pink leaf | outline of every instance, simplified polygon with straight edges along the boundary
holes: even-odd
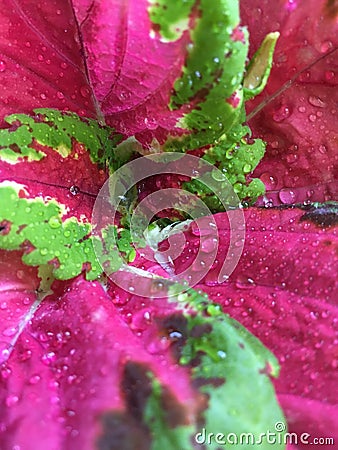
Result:
[[[148,381],[142,367],[152,371],[168,389],[167,396],[172,413],[177,409],[181,418],[197,410],[199,398],[191,387],[186,369],[172,363],[170,355],[149,353],[144,347],[143,340],[136,336],[119,316],[110,298],[100,284],[77,279],[68,284],[61,283],[54,286],[56,293],[43,301],[31,322],[22,330],[15,346],[6,363],[2,365],[0,386],[1,416],[0,448],[22,447],[26,450],[42,450],[47,446],[52,449],[69,448],[94,449],[100,439],[112,440],[112,444],[126,448],[139,437],[143,446],[149,438],[147,429],[135,420],[135,414],[142,414],[148,395],[148,385],[139,383]],[[117,429],[104,428],[107,419],[116,421]],[[177,421],[185,420],[176,416]],[[14,294],[19,299],[20,294]]]
[[[274,3],[259,0],[252,2],[241,2],[242,20],[249,28],[250,33],[251,53],[255,51],[266,34],[272,31],[279,31],[280,35],[275,52],[273,68],[266,88],[261,95],[248,103],[249,123],[255,135],[268,142],[267,153],[254,174],[260,177],[267,187],[267,198],[275,204],[284,203],[288,204],[306,201],[323,201],[337,198],[337,154],[336,150],[337,134],[337,63],[338,31],[337,12],[334,2],[320,1],[300,2],[280,0]]]
[[[171,119],[166,111],[174,81],[178,78],[181,73],[187,39],[186,34],[178,41],[169,45],[150,35],[152,27],[147,10],[148,4],[144,1],[121,2],[117,0],[111,1],[91,2],[80,0],[74,0],[75,11],[88,57],[88,66],[89,72],[97,98],[108,124],[117,128],[120,132],[130,135],[152,128],[151,122],[156,129],[158,120],[160,126],[170,130],[174,127],[176,120],[174,115]]]
[[[245,212],[247,235],[241,260],[227,282],[218,285],[218,274],[227,252],[229,236],[228,220],[224,214],[214,216],[217,223],[220,240],[215,264],[197,287],[208,293],[211,299],[221,304],[224,310],[250,330],[278,357],[282,368],[281,373],[275,384],[280,401],[286,414],[291,432],[310,433],[312,437],[338,437],[337,383],[338,346],[337,335],[337,310],[338,286],[336,278],[338,263],[337,217],[322,210],[307,212],[296,209],[281,210],[271,209],[252,209]],[[179,258],[175,259],[176,274],[192,266],[199,249],[199,238],[191,227],[186,235],[187,243]],[[198,223],[201,229],[208,228],[209,218],[201,218]],[[173,235],[170,242],[175,247]],[[183,248],[180,240],[178,245]]]
[[[1,10],[0,19],[1,32],[0,53],[0,79],[2,90],[0,106],[0,116],[2,120],[8,114],[20,112],[30,113],[33,108],[44,107],[70,110],[88,117],[97,117],[93,95],[86,74],[86,69],[82,45],[79,37],[77,25],[72,8],[71,3],[67,1],[57,2],[44,1],[34,4],[29,1],[10,0]]]

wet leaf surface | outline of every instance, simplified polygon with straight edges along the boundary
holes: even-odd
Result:
[[[337,88],[337,11],[333,4],[324,0],[307,2],[311,15],[305,17],[304,3],[300,2],[286,2],[281,0],[273,3],[261,0],[253,2],[241,2],[242,21],[248,25],[251,37],[251,52],[255,51],[267,32],[279,31],[281,35],[277,43],[273,68],[266,88],[262,94],[247,104],[248,119],[255,136],[259,137],[268,142],[267,152],[262,162],[255,172],[267,186],[267,201],[271,200],[273,204],[287,204],[308,201],[324,201],[337,198],[337,103],[338,99]]]

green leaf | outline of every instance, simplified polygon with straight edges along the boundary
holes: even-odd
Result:
[[[159,450],[165,448],[169,450],[198,448],[200,444],[206,444],[209,450],[219,450],[220,444],[214,439],[217,434],[223,433],[224,445],[238,449],[245,450],[249,447],[256,449],[284,449],[284,432],[280,433],[276,442],[267,441],[266,434],[275,432],[275,423],[286,422],[277,401],[270,376],[278,376],[279,368],[276,358],[252,335],[238,323],[222,312],[220,305],[211,303],[206,294],[190,289],[184,291],[183,285],[158,277],[167,290],[169,299],[177,313],[156,318],[160,332],[174,334],[178,344],[172,346],[172,354],[177,363],[190,370],[191,384],[196,391],[199,407],[193,413],[183,405],[175,404],[175,400],[170,398],[168,388],[157,379],[155,373],[149,370],[147,376],[151,386],[145,409],[140,420],[150,430],[152,450]],[[180,409],[181,413],[177,419],[170,410],[171,404]],[[207,441],[201,442],[203,433],[212,437]],[[169,408],[167,412],[166,403]]]
[[[176,296],[173,292],[173,300],[179,302],[187,321],[187,339],[181,350],[180,363],[192,367],[192,377],[203,394],[207,395],[208,405],[201,415],[204,427],[208,433],[223,433],[225,436],[234,432],[238,437],[243,433],[252,433],[256,443],[249,448],[261,449],[263,445],[258,443],[261,433],[275,432],[274,426],[276,422],[285,421],[282,413],[276,400],[274,390],[268,376],[277,376],[279,371],[278,363],[276,359],[259,341],[237,322],[221,311],[219,305],[210,303],[207,296],[190,289],[184,293]],[[276,443],[272,445],[263,438],[264,449],[273,448],[283,449],[284,445]],[[219,445],[214,440],[207,449],[218,449]],[[239,449],[247,449],[246,444],[238,444],[233,447]]]
[[[188,29],[189,17],[192,7],[196,0],[175,1],[171,0],[150,0],[149,16],[152,23],[158,25],[160,34],[163,41],[174,41],[180,38],[184,30]]]
[[[236,194],[241,201],[253,203],[259,196],[264,194],[265,190],[264,184],[258,179],[249,179],[249,174],[253,172],[264,155],[265,149],[265,143],[259,139],[254,140],[247,136],[250,132],[249,127],[240,124],[239,126],[233,127],[227,135],[222,137],[215,145],[209,147],[204,154],[203,159],[216,166],[215,177],[219,177],[220,172],[224,175],[224,179],[214,178],[220,183],[220,187],[225,193],[229,188],[229,182],[233,187]],[[183,188],[197,195],[202,199],[212,212],[224,211],[224,206],[215,193],[210,191],[198,178],[183,184]],[[229,202],[232,198],[229,191]]]
[[[152,382],[152,391],[147,403],[144,415],[145,422],[152,432],[152,441],[151,450],[161,450],[165,449],[172,450],[176,449],[185,450],[191,450],[191,437],[193,436],[195,429],[193,424],[180,425],[175,427],[170,426],[167,421],[166,412],[163,406],[163,388],[157,379],[151,373],[150,375]]]
[[[18,193],[20,186],[15,183],[4,182],[0,187],[0,248],[8,250],[23,250],[23,262],[28,265],[35,266],[41,266],[49,264],[53,267],[53,276],[58,279],[70,279],[85,271],[87,279],[92,280],[101,275],[103,270],[97,258],[104,264],[105,270],[111,273],[120,269],[124,259],[130,262],[135,258],[136,254],[129,231],[123,229],[118,235],[117,226],[109,225],[101,231],[104,236],[104,247],[99,237],[91,235],[91,225],[87,223],[81,223],[74,217],[63,220],[64,207],[55,201],[46,202],[41,198],[28,199],[20,197]]]
[[[173,110],[182,108],[187,111],[175,126],[188,132],[178,138],[173,136],[169,138],[165,145],[165,150],[176,151],[183,151],[196,148],[212,143],[231,128],[238,120],[243,102],[243,96],[242,85],[248,48],[247,31],[239,27],[239,7],[237,1],[229,0],[215,0],[211,8],[208,0],[182,2],[161,0],[153,3],[150,9],[150,18],[160,29],[160,33],[167,39],[177,39],[187,27],[189,20],[189,15],[193,17],[194,25],[190,32],[191,41],[187,46],[187,55],[182,75],[174,84],[174,90],[169,107]],[[175,30],[179,21],[178,31]]]
[[[81,118],[74,113],[42,108],[34,110],[35,115],[31,117],[25,114],[13,114],[5,118],[5,122],[12,127],[0,129],[0,160],[8,162],[12,164],[22,161],[23,157],[26,161],[40,160],[46,156],[42,151],[39,151],[34,148],[34,142],[47,146],[60,153],[63,157],[67,157],[70,153],[72,149],[72,139],[86,146],[93,161],[104,165],[107,161],[114,168],[121,165],[123,161],[119,161],[121,155],[115,156],[114,151],[117,144],[121,139],[121,136],[114,132],[113,129],[107,126],[100,126],[97,121],[85,118]]]
[[[249,64],[247,70],[244,80],[244,96],[245,100],[252,98],[262,92],[266,85],[271,70],[273,59],[274,50],[279,36],[279,32],[274,32],[268,34],[264,39],[260,47],[254,55]]]

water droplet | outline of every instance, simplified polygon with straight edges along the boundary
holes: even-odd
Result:
[[[282,203],[287,204],[292,204],[294,203],[296,199],[296,195],[295,192],[289,189],[282,189],[279,193],[279,197]]]
[[[310,122],[315,122],[317,118],[316,115],[312,114],[310,114],[309,117],[308,116]]]
[[[240,289],[250,289],[254,287],[255,285],[255,283],[253,279],[245,276],[239,276],[236,281],[236,287]]]
[[[74,185],[72,185],[69,189],[71,194],[75,196],[76,195],[80,192],[80,188],[78,186]]]
[[[325,53],[329,51],[333,46],[333,43],[330,41],[324,41],[321,45],[320,49],[321,53]]]
[[[335,72],[329,70],[325,72],[325,77],[327,81],[329,81],[333,79],[334,79],[335,75]]]
[[[194,221],[191,225],[190,229],[192,234],[196,236],[208,236],[213,233],[212,229],[210,228],[212,227],[210,223],[209,222],[209,226],[200,226],[196,223]]]
[[[226,357],[226,352],[222,351],[223,350],[218,350],[217,353],[220,358],[221,359],[225,359]]]
[[[324,154],[327,153],[327,147],[324,145],[320,145],[318,149],[320,153]]]
[[[41,357],[42,361],[45,365],[51,365],[56,359],[56,354],[53,352],[49,352],[45,354]]]
[[[12,373],[12,370],[8,367],[3,366],[0,371],[1,375],[2,378],[4,379],[8,379]]]
[[[18,359],[21,361],[26,361],[30,359],[32,355],[32,351],[28,349],[23,349],[19,351]]]
[[[298,158],[298,155],[294,153],[293,154],[289,154],[286,156],[286,160],[288,164],[291,164],[296,162]]]
[[[274,176],[266,172],[264,172],[260,177],[261,180],[264,184],[268,190],[274,189],[276,187],[277,183],[277,178]]]
[[[46,94],[42,93],[41,92],[40,97],[41,99],[46,100],[47,97]]]
[[[60,91],[59,90],[56,94],[56,96],[60,99],[64,99],[64,94]]]
[[[80,88],[80,92],[81,94],[84,98],[88,98],[90,94],[90,88],[89,90],[88,86],[83,86]]]
[[[25,274],[26,273],[22,270],[18,270],[16,273],[18,279],[22,280],[24,278]]]
[[[8,397],[7,395],[5,402],[7,407],[9,407],[13,406],[17,404],[19,400],[19,397],[15,395],[9,395]]]
[[[272,117],[274,121],[278,123],[283,121],[288,118],[291,114],[291,110],[288,106],[284,105],[281,105],[278,109],[274,111]]]
[[[156,119],[152,118],[147,118],[147,116],[144,120],[144,124],[145,124],[147,128],[152,130],[157,128],[157,123]]]
[[[317,107],[324,108],[326,105],[326,103],[318,97],[316,96],[309,96],[308,100],[310,104]]]
[[[147,344],[146,346],[147,350],[150,354],[158,354],[162,353],[169,348],[172,342],[172,341],[165,336],[164,336],[160,338],[157,335],[155,338],[150,340]]]
[[[288,12],[289,11],[293,11],[295,10],[297,6],[297,2],[294,0],[288,0],[287,5]]]
[[[306,110],[306,108],[304,106],[300,106],[299,108],[298,106],[298,110],[300,113],[304,113]]]
[[[217,249],[218,243],[218,239],[216,238],[206,238],[208,239],[203,239],[201,243],[201,250],[206,253],[208,253],[212,252]]]
[[[151,317],[152,311],[147,309],[146,310],[142,309],[134,314],[131,321],[130,326],[134,331],[139,331],[137,332],[143,331],[146,329],[151,322]]]
[[[17,332],[18,331],[16,327],[10,327],[8,328],[4,330],[3,330],[2,334],[7,337],[11,337],[15,335]]]
[[[44,256],[48,254],[48,249],[47,248],[43,248],[40,250],[40,254],[43,256]]]
[[[48,223],[51,228],[56,229],[54,228],[59,228],[61,226],[61,222],[59,217],[55,216],[53,216],[49,219]]]
[[[1,60],[0,61],[0,71],[1,73],[5,71],[6,69],[6,65],[5,61]]]
[[[36,374],[34,375],[32,375],[29,380],[29,383],[33,385],[37,384],[41,379],[40,375]]]

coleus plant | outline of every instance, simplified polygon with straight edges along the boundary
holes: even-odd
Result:
[[[234,448],[247,448],[247,442],[234,444],[234,435],[254,433],[253,448],[284,448],[283,423],[288,424],[289,431],[314,437],[337,437],[337,313],[336,160],[336,51],[337,5],[332,0],[316,2],[268,1],[241,2],[241,24],[237,1],[144,2],[66,0],[61,2],[11,2],[0,12],[1,38],[0,223],[1,269],[1,375],[0,446],[4,449],[202,448],[196,434],[205,430],[211,438],[203,444],[208,448],[223,447],[215,438],[217,433],[232,436]],[[194,290],[175,282],[175,276],[194,264],[193,260],[203,235],[208,237],[210,217],[202,217],[185,228],[186,244],[169,271],[158,262],[149,262],[133,244],[128,228],[133,207],[147,193],[174,187],[187,189],[216,212],[223,206],[196,180],[178,176],[156,177],[142,181],[115,223],[109,224],[115,246],[100,245],[92,229],[92,210],[101,186],[119,167],[146,154],[165,151],[187,152],[213,164],[227,177],[245,209],[246,237],[242,259],[228,279],[220,282],[219,271],[226,254],[230,230],[225,211],[214,215],[219,237],[216,259]],[[108,267],[132,283],[136,276],[146,296],[119,287],[102,271]],[[175,207],[161,218],[160,225],[183,219]],[[259,443],[259,434],[275,431],[280,441]],[[268,76],[278,31],[280,35],[268,84],[260,96]],[[169,237],[173,247],[182,245],[175,234]],[[298,441],[296,448],[309,448],[308,443]]]

